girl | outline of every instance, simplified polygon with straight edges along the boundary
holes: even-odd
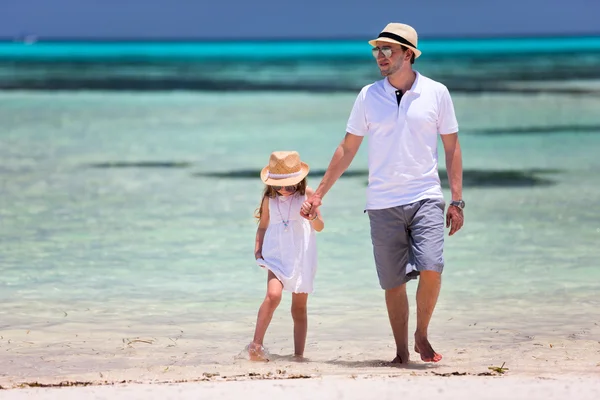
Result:
[[[259,265],[268,270],[267,293],[258,313],[257,322],[253,341],[247,347],[250,359],[256,361],[268,361],[266,352],[263,346],[264,337],[275,310],[280,302],[283,289],[292,292],[292,303],[291,312],[294,324],[294,354],[299,358],[303,357],[307,333],[307,296],[312,293],[317,264],[317,257],[315,231],[319,232],[325,227],[319,210],[310,221],[300,215],[300,208],[305,199],[314,192],[306,186],[306,177],[309,171],[308,165],[300,160],[299,154],[294,151],[278,151],[271,154],[269,164],[261,172],[261,179],[266,185],[260,206],[257,210],[258,225],[255,244],[255,257]]]

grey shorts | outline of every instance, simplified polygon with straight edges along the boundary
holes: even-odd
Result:
[[[403,284],[417,277],[420,271],[429,270],[442,272],[444,266],[443,253],[445,220],[444,215],[445,203],[444,199],[427,199],[417,202],[391,208],[367,211],[369,215],[374,256],[381,289],[391,289]]]

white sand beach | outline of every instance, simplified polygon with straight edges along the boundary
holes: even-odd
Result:
[[[471,347],[457,347],[455,342],[435,336],[436,344],[445,350],[443,360],[436,364],[422,363],[413,352],[413,360],[406,366],[394,366],[387,361],[391,350],[388,343],[373,341],[371,353],[367,351],[366,343],[338,342],[310,343],[306,352],[312,356],[303,362],[298,362],[284,352],[285,342],[268,363],[255,363],[231,356],[235,346],[220,345],[211,364],[194,364],[194,350],[208,346],[201,341],[180,339],[132,338],[115,348],[116,340],[96,340],[94,345],[63,341],[62,346],[72,351],[59,351],[53,343],[60,342],[61,336],[30,333],[7,332],[13,339],[8,343],[3,339],[0,356],[0,398],[9,400],[29,398],[44,399],[89,399],[238,398],[256,399],[284,394],[291,399],[309,398],[322,399],[389,399],[407,395],[411,398],[460,398],[476,394],[479,399],[546,399],[600,399],[600,342],[596,339],[598,328],[561,339],[540,337],[519,341],[509,332],[494,332],[494,343],[485,343],[485,327],[476,328],[483,340],[471,342]],[[498,345],[513,340],[513,345]]]
[[[482,400],[502,399],[523,400],[543,400],[563,399],[596,400],[600,395],[600,379],[596,377],[498,377],[494,378],[469,376],[452,377],[376,376],[357,376],[353,377],[328,377],[312,379],[261,380],[245,380],[239,381],[155,384],[73,387],[57,389],[53,388],[39,388],[8,391],[0,394],[1,399],[11,400],[30,399],[112,399],[116,400],[145,399],[191,399],[206,398],[235,399],[244,398],[249,400],[270,398],[303,399],[376,399],[383,400],[403,398],[418,399],[447,399],[476,398]]]

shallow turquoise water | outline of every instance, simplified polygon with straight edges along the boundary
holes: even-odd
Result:
[[[314,170],[324,169],[343,132],[345,116],[354,98],[349,95],[263,94],[227,95],[195,94],[46,94],[14,92],[0,97],[2,182],[0,243],[2,318],[3,329],[55,326],[69,322],[62,314],[94,309],[97,313],[82,318],[83,324],[125,323],[130,320],[154,326],[162,321],[233,322],[231,331],[202,332],[229,341],[244,340],[251,335],[251,325],[264,290],[264,274],[253,263],[253,239],[256,226],[252,216],[262,189],[258,176],[245,178],[245,171],[259,171],[274,149],[297,149]],[[491,95],[487,96],[455,96],[461,123],[465,170],[466,227],[457,236],[447,239],[447,265],[438,313],[461,321],[476,318],[548,334],[588,320],[598,305],[598,244],[600,237],[598,157],[600,133],[479,133],[499,123],[480,116],[498,107],[516,117],[504,123],[528,126],[543,121],[573,124],[583,119],[600,124],[595,113],[600,101],[588,98],[586,110],[576,97],[520,96]],[[326,198],[323,210],[327,228],[319,235],[320,263],[311,312],[345,324],[360,318],[381,318],[384,311],[372,260],[367,218],[363,215],[366,155],[363,148],[350,169],[360,176],[342,178]],[[532,324],[531,310],[552,314],[552,323]],[[493,171],[512,170],[525,174],[537,169],[532,175],[541,181],[524,181],[520,175],[499,175]],[[182,163],[171,167],[135,167],[139,161]],[[98,163],[133,163],[128,167],[105,168]],[[327,336],[337,329],[335,324],[318,334]],[[473,170],[488,173],[482,178],[473,179]],[[532,107],[521,115],[521,102]],[[573,119],[565,122],[560,109]],[[308,181],[315,186],[319,178],[315,176]],[[247,324],[242,331],[235,322]]]
[[[375,78],[372,61],[359,55],[354,42],[336,49],[361,59],[353,63],[329,61],[173,64],[169,62],[108,65],[95,59],[86,64],[72,58],[67,62],[15,61],[15,54],[61,48],[0,44],[0,52],[14,58],[0,62],[0,81],[15,90],[0,92],[0,340],[12,367],[0,375],[35,370],[40,354],[66,355],[62,345],[86,336],[78,351],[87,355],[91,348],[111,348],[127,337],[150,336],[166,342],[147,363],[160,363],[171,348],[171,336],[181,331],[190,348],[198,349],[186,364],[229,364],[252,336],[255,317],[265,289],[265,273],[254,265],[253,244],[256,225],[252,216],[263,190],[258,175],[273,150],[295,149],[313,167],[308,183],[315,187],[341,137],[358,88]],[[514,343],[535,338],[598,337],[600,205],[600,107],[597,48],[567,58],[547,53],[544,46],[577,39],[520,43],[521,49],[538,45],[538,57],[524,59],[497,49],[483,57],[448,58],[442,53],[457,46],[464,52],[476,44],[452,42],[422,44],[438,58],[422,59],[423,72],[450,84],[459,120],[465,172],[466,226],[446,243],[446,264],[441,295],[431,328],[432,340],[442,349],[484,346],[511,349]],[[366,167],[366,146],[326,198],[322,209],[327,228],[319,235],[319,265],[315,294],[309,299],[309,351],[319,361],[330,359],[342,341],[350,353],[386,355],[392,341],[372,258],[367,218],[364,214]],[[291,353],[291,327],[286,296],[267,335],[267,344]],[[30,331],[39,335],[25,350],[7,347],[19,336],[25,344]],[[63,372],[90,369],[79,357],[60,367]],[[281,50],[282,43],[265,45],[269,52],[303,48],[298,42]],[[132,91],[137,84],[145,90],[158,80],[162,91]],[[191,90],[178,90],[195,79],[202,82]],[[593,39],[580,39],[578,46],[596,46]],[[102,368],[114,368],[113,361],[97,361]],[[322,43],[311,50],[315,55],[329,47]],[[21,89],[40,84],[44,91],[26,91]],[[515,43],[498,40],[487,49]],[[237,44],[237,49],[251,49],[254,44]],[[123,75],[135,80],[121,87]],[[488,330],[505,334],[490,337]]]
[[[97,42],[46,42],[42,41],[33,43],[13,42],[0,42],[0,58],[45,59],[87,59],[96,60],[104,58],[120,59],[127,58],[160,59],[205,59],[218,58],[237,59],[241,58],[266,59],[295,59],[299,57],[370,57],[367,40],[330,40],[262,41],[250,41],[162,42],[143,41]],[[419,46],[426,55],[462,54],[481,55],[504,53],[512,53],[521,54],[567,52],[571,53],[600,51],[600,37],[587,37],[487,38],[445,39],[422,39]]]

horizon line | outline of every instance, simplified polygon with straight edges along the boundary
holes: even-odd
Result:
[[[0,36],[0,42],[22,42],[26,39],[32,37],[36,39],[34,43],[43,42],[218,42],[290,42],[313,41],[348,41],[369,40],[368,36],[308,36],[302,37],[298,36],[286,37],[241,37],[221,38],[199,37],[178,37],[174,36],[170,37],[132,37],[70,36],[42,36],[34,34],[29,34],[25,35],[16,35],[12,37],[6,36]],[[477,34],[449,35],[421,35],[418,40],[432,40],[441,41],[445,40],[508,39],[528,39],[591,38],[600,37],[600,31],[596,32],[578,33],[538,33],[532,34],[514,33],[501,35],[499,34]]]

